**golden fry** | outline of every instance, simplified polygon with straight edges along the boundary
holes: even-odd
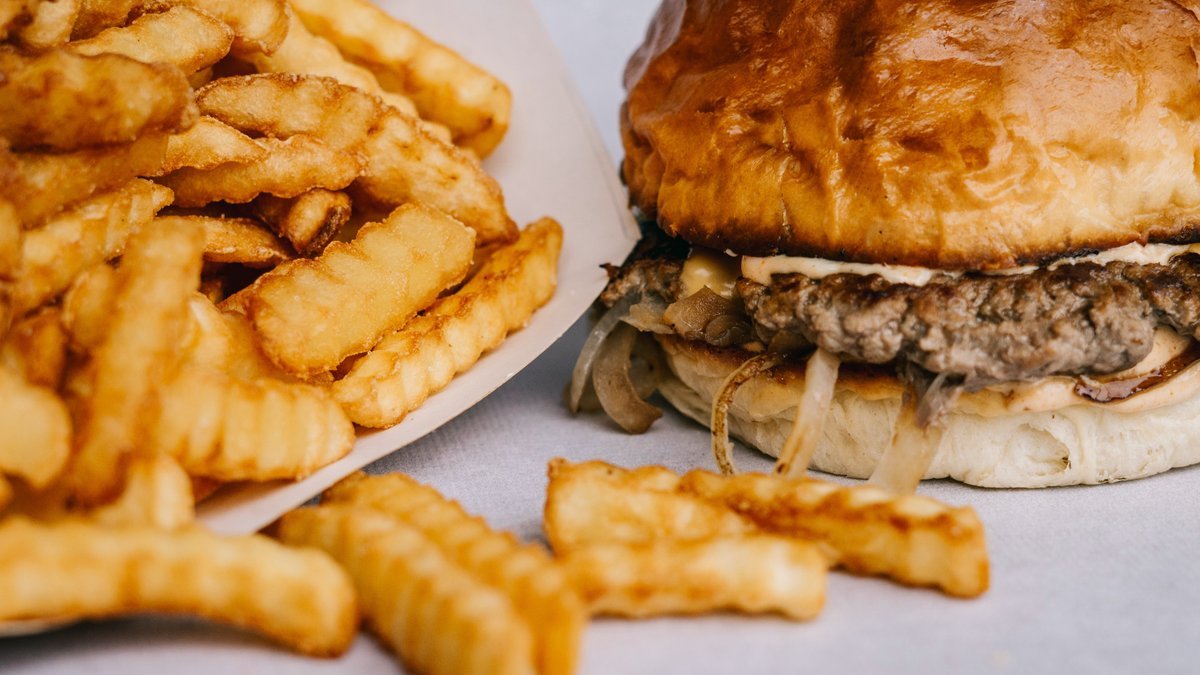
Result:
[[[7,200],[0,197],[0,282],[11,281],[17,273],[20,262],[23,237],[21,223],[15,207]],[[0,328],[4,328],[1,323]]]
[[[220,310],[208,299],[199,295],[193,295],[189,302],[189,336],[181,345],[181,351],[190,365],[207,367],[238,378],[252,380],[261,378],[293,381],[291,377],[274,365],[262,352],[253,329],[244,315]]]
[[[285,370],[305,377],[334,369],[346,358],[369,349],[380,337],[402,325],[418,311],[428,306],[440,292],[461,280],[470,264],[474,241],[473,231],[443,214],[416,204],[398,208],[385,221],[364,226],[351,244],[334,242],[318,258],[293,260],[264,275],[254,284],[249,300],[249,315],[269,357]]]
[[[107,323],[112,312],[117,283],[115,269],[101,262],[80,273],[64,296],[62,304],[62,321],[74,349],[82,354],[90,353],[103,341],[107,331]]]
[[[183,168],[210,169],[226,163],[246,164],[260,160],[267,155],[267,149],[260,143],[224,123],[207,116],[201,116],[190,129],[170,136],[167,141],[166,154],[162,169],[163,174]]]
[[[53,50],[37,56],[23,56],[11,51],[0,50],[0,71],[6,75],[0,82],[0,136],[16,147],[49,146],[58,150],[73,150],[89,146],[130,142],[148,132],[178,130],[191,125],[196,115],[190,88],[182,71],[168,65],[148,64],[119,55],[82,56],[63,50]]]
[[[292,254],[280,240],[253,220],[244,218],[229,218],[199,215],[160,216],[154,219],[154,227],[170,228],[187,224],[200,227],[205,235],[204,259],[209,262],[242,264],[251,267],[273,267],[292,258]]]
[[[480,518],[469,515],[455,502],[448,500],[431,487],[421,484],[402,474],[369,476],[359,473],[344,480],[323,494],[322,504],[338,504],[377,510],[417,528],[423,535],[436,544],[449,559],[480,581],[504,593],[532,629],[539,673],[566,675],[574,671],[586,616],[579,599],[560,566],[538,546],[520,544],[511,535],[494,531]]]
[[[388,90],[404,94],[411,98],[422,116],[449,127],[455,143],[471,149],[484,158],[499,144],[508,127],[512,95],[502,82],[448,48],[431,40],[408,24],[398,20],[366,0],[293,0],[292,5],[309,30],[331,41],[341,50],[369,66]]]
[[[61,385],[66,364],[66,353],[68,336],[62,322],[60,308],[48,307],[26,317],[14,325],[0,347],[0,361],[14,371],[23,375],[27,382],[56,391]]]
[[[760,474],[745,474],[727,478],[698,469],[682,477],[681,490],[725,505],[746,517],[763,530],[818,541],[836,550],[839,565],[856,573],[882,575],[911,585],[936,587],[952,595],[972,598],[988,590],[989,568],[983,526],[971,507],[952,508],[927,497],[911,495],[897,497],[872,485],[842,486],[811,479],[796,480]]]
[[[32,11],[29,22],[20,28],[17,37],[22,46],[31,51],[41,51],[64,45],[70,38],[72,29],[81,6],[81,0],[41,0]],[[19,5],[22,3],[9,0],[9,5]]]
[[[171,372],[186,324],[187,300],[198,286],[204,233],[197,227],[180,227],[169,229],[145,228],[133,233],[118,271],[116,294],[107,334],[95,351],[91,365],[91,394],[78,402],[83,420],[78,428],[77,452],[72,465],[69,485],[74,496],[83,504],[96,504],[113,496],[118,489],[127,456],[145,443],[145,429],[156,416],[157,389],[163,377]]]
[[[315,188],[292,199],[284,199],[268,195],[262,195],[253,201],[251,207],[257,216],[269,225],[280,236],[288,240],[299,255],[307,257],[318,255],[349,220],[351,215],[351,199],[343,192]]]
[[[533,640],[528,627],[516,612],[506,596],[480,582],[447,559],[444,553],[418,530],[374,510],[336,507],[301,508],[282,517],[277,536],[287,544],[319,547],[334,557],[349,573],[359,594],[367,624],[411,669],[431,675],[534,674]]]
[[[172,0],[173,4],[185,5],[206,13],[222,21],[233,30],[235,38],[232,48],[234,54],[243,57],[259,54],[270,54],[280,47],[288,32],[287,0]]]
[[[325,555],[317,551],[289,549],[261,536],[222,538],[195,527],[169,533],[152,527],[107,527],[70,521],[43,526],[22,518],[10,518],[0,523],[0,598],[0,620],[100,618],[153,612],[187,614],[258,632],[297,651],[314,656],[335,656],[347,650],[356,630],[356,609],[353,588],[343,571]]]
[[[215,201],[238,203],[248,202],[264,192],[282,197],[295,197],[315,187],[343,189],[358,175],[360,168],[356,157],[335,151],[317,139],[305,136],[293,136],[285,140],[265,138],[257,141],[265,150],[264,158],[246,163],[225,163],[209,169],[182,168],[162,178],[161,182],[175,192],[175,205],[185,207],[199,207]]]
[[[325,390],[316,386],[265,379],[243,380],[213,369],[186,365],[166,387],[162,403],[162,411],[153,430],[150,443],[155,450],[175,457],[189,474],[225,481],[258,481],[302,478],[347,454],[355,443],[353,426]]]
[[[306,75],[268,73],[218,79],[196,92],[196,100],[201,112],[243,131],[253,131],[257,135],[284,138],[297,135],[313,136],[338,151],[357,151],[385,110],[378,98],[360,89],[342,84],[331,78]]]
[[[563,561],[592,612],[640,618],[672,614],[696,614],[729,609],[750,613],[777,612],[795,621],[815,618],[824,604],[828,562],[815,545],[795,539],[765,535],[752,535],[687,541],[663,540],[639,544],[594,544],[570,552]]]
[[[233,31],[224,23],[209,15],[184,6],[177,6],[158,13],[146,13],[126,26],[109,28],[91,38],[74,42],[67,47],[71,52],[87,56],[93,56],[106,53],[123,55],[142,62],[171,64],[190,74],[212,66],[227,54],[234,39]]]
[[[517,234],[516,226],[508,216],[501,191],[495,180],[483,171],[477,160],[459,149],[429,134],[415,119],[392,111],[385,116],[364,144],[365,166],[363,175],[355,184],[357,190],[376,206],[393,207],[416,201],[440,209],[476,230],[479,245],[514,240]]]
[[[36,227],[67,206],[96,194],[125,184],[139,176],[155,176],[162,167],[167,146],[167,135],[149,134],[130,144],[98,147],[58,154],[22,153],[15,156],[18,169],[12,182],[0,181],[0,196],[12,202],[25,229]]]
[[[554,220],[545,219],[528,226],[516,243],[495,252],[466,285],[452,295],[438,301],[432,308],[383,340],[356,362],[345,377],[333,385],[334,395],[357,425],[386,428],[399,422],[404,416],[421,405],[428,396],[446,386],[454,376],[471,367],[483,353],[497,347],[509,332],[525,325],[535,310],[547,301],[554,292],[558,257],[562,241],[562,229]]]
[[[0,449],[0,474],[22,477],[34,489],[44,488],[59,475],[69,457],[72,430],[70,417],[64,404],[51,390],[30,384],[20,375],[0,364],[0,399],[4,404],[0,409]]]
[[[755,532],[754,526],[731,510],[692,496],[678,493],[679,476],[662,467],[644,467],[630,470],[597,461],[574,464],[555,458],[548,465],[549,482],[545,507],[544,524],[548,542],[557,554],[562,555],[589,545],[605,543],[636,544],[666,539],[695,540]]]
[[[13,288],[13,302],[17,314],[26,312],[54,299],[66,289],[81,271],[120,255],[127,239],[133,231],[151,222],[155,214],[173,199],[170,190],[145,180],[135,179],[111,191],[99,194],[50,219],[44,226],[26,233],[21,248],[20,274]]]
[[[125,25],[130,15],[144,4],[146,0],[82,0],[80,10],[77,16],[73,30],[72,37],[77,39],[90,37],[109,27]]]
[[[291,73],[326,77],[373,94],[380,95],[385,93],[373,74],[365,68],[349,63],[333,44],[324,39],[312,35],[295,15],[289,10],[289,22],[286,38],[274,53],[251,56],[250,60],[260,73]],[[409,115],[416,115],[415,106],[403,96],[390,97],[386,102]]]
[[[89,512],[86,517],[92,522],[111,527],[148,526],[163,530],[175,530],[193,522],[195,514],[191,480],[175,460],[168,456],[158,455],[153,457],[137,458],[130,463],[122,493],[112,502]]]

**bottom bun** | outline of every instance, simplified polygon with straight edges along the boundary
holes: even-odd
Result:
[[[1021,488],[1103,483],[1144,477],[1200,462],[1200,397],[1191,396],[1182,402],[1135,412],[1118,412],[1098,406],[1078,405],[1047,411],[981,415],[959,409],[949,413],[941,446],[924,478],[950,478],[975,486]],[[902,389],[896,379],[879,374],[848,373],[840,379],[811,469],[857,478],[868,478],[888,444],[901,402]],[[729,412],[729,429],[734,436],[772,456],[777,456],[790,430],[803,382],[803,364],[776,368],[769,377],[757,377],[739,388]],[[658,337],[671,371],[659,390],[668,401],[686,415],[708,426],[712,401],[727,375],[739,366],[746,355],[672,337]]]

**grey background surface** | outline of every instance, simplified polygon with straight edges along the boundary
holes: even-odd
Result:
[[[771,618],[712,617],[631,622],[602,619],[589,626],[583,657],[583,673],[923,673],[1200,672],[1200,469],[1191,468],[1148,479],[1109,486],[1028,491],[987,491],[945,482],[925,483],[920,490],[950,502],[975,506],[987,527],[994,586],[981,600],[961,601],[876,580],[837,574],[832,578],[825,613],[813,623],[794,624]],[[707,432],[669,411],[646,436],[629,437],[599,417],[570,418],[561,405],[562,388],[586,329],[581,322],[535,363],[478,406],[425,439],[372,466],[373,471],[403,470],[435,485],[500,526],[530,538],[539,537],[545,461],[557,455],[577,459],[605,458],[628,467],[657,462],[679,469],[710,465]],[[182,621],[134,620],[84,626],[0,645],[0,673],[128,673],[395,672],[398,666],[369,638],[361,637],[346,658],[328,662],[299,659],[242,634]],[[644,0],[534,0],[615,158],[620,155],[615,122],[623,63],[640,38],[655,3]],[[736,457],[742,468],[765,468],[767,460],[741,449]]]

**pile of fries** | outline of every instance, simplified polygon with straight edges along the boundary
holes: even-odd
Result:
[[[0,550],[0,620],[89,618],[143,611],[187,612],[255,629],[309,654],[336,654],[348,646],[357,619],[350,578],[323,553],[289,549],[265,538],[219,539],[193,524],[195,504],[224,483],[302,478],[351,451],[356,426],[391,427],[526,321],[553,293],[563,232],[548,218],[519,231],[508,215],[499,185],[479,165],[506,134],[511,103],[508,89],[491,75],[364,0],[16,0],[0,3]]]

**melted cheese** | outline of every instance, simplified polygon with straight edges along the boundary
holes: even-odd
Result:
[[[801,274],[815,280],[836,274],[878,275],[890,283],[923,286],[939,275],[956,276],[963,274],[962,270],[941,270],[930,268],[881,264],[854,263],[817,258],[782,256],[760,258],[742,257],[742,275],[760,284],[767,285],[771,276],[777,274]],[[1139,264],[1165,263],[1174,257],[1189,252],[1200,252],[1200,245],[1139,244],[1135,243],[1091,255],[1059,259],[1048,265],[1051,269],[1064,265],[1090,262],[1100,264],[1121,261]],[[1027,266],[1015,268],[987,271],[983,274],[1012,275],[1034,272],[1038,267]]]
[[[734,286],[739,276],[738,258],[703,249],[695,248],[685,262],[681,274],[682,297],[686,298],[705,287],[727,299],[732,299],[734,294]]]

